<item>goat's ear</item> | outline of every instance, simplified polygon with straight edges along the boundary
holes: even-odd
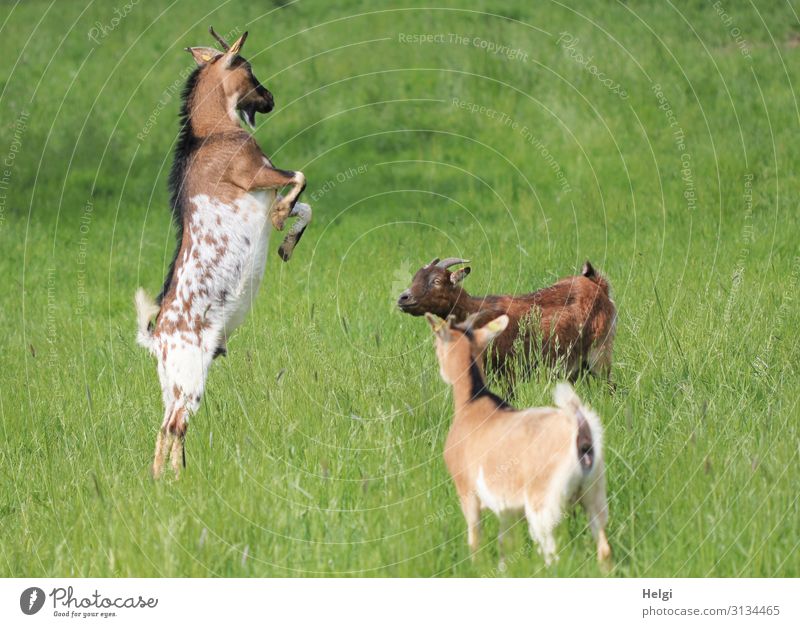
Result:
[[[474,331],[474,335],[479,344],[483,346],[487,345],[490,341],[505,330],[509,323],[509,316],[504,314],[489,322],[481,328]]]
[[[462,281],[471,271],[471,267],[465,267],[450,273],[450,280],[453,285],[456,285]]]
[[[214,48],[210,47],[190,47],[186,49],[193,57],[198,66],[202,67],[206,65],[216,58],[222,55],[222,53]]]
[[[241,49],[246,41],[248,34],[246,30],[230,47],[228,51],[225,53],[226,61],[227,65],[230,65],[233,61],[240,53]]]
[[[438,333],[443,326],[445,326],[445,321],[436,316],[432,313],[426,312],[425,317],[434,332]]]

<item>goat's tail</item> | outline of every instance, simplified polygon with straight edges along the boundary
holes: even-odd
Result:
[[[159,313],[160,308],[147,294],[143,288],[139,288],[135,294],[135,303],[137,315],[138,330],[137,337],[137,343],[153,354],[154,349],[152,332],[150,326],[150,322],[153,317]]]
[[[587,278],[599,286],[605,293],[608,297],[610,289],[610,286],[606,278],[596,270],[588,260],[584,263],[581,273],[581,275]]]
[[[562,382],[556,385],[554,393],[555,404],[561,409],[575,418],[577,427],[577,433],[576,442],[578,461],[583,471],[588,473],[602,457],[602,428],[599,417],[591,409],[584,405],[569,383]]]

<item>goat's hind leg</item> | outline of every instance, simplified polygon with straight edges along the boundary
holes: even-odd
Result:
[[[215,352],[210,346],[205,350],[196,344],[180,344],[172,349],[164,366],[165,378],[168,382],[166,388],[171,395],[170,408],[159,436],[159,456],[154,463],[154,475],[156,469],[160,472],[168,451],[173,470],[177,478],[185,464],[184,443],[189,419],[199,408],[203,394],[209,367]],[[216,337],[213,346],[217,346]]]
[[[185,453],[184,448],[185,436],[188,425],[188,408],[182,402],[182,400],[178,400],[170,420],[168,428],[172,440],[170,455],[171,464],[176,477],[179,476],[181,468],[185,466]]]
[[[529,528],[529,532],[545,561],[546,567],[558,560],[557,549],[554,533],[560,519],[560,508],[553,497],[542,499],[542,503],[536,508],[526,503],[525,514]]]
[[[181,399],[175,399],[167,410],[164,421],[158,433],[152,472],[153,478],[159,478],[163,473],[164,464],[169,456],[173,470],[177,477],[181,466],[185,467],[184,444],[185,435],[188,424],[187,417],[188,413],[187,409],[182,403]]]
[[[604,565],[610,565],[611,549],[605,531],[608,518],[608,512],[604,474],[604,470],[601,466],[597,471],[592,479],[592,483],[587,487],[580,498],[580,502],[586,512],[592,534],[597,544],[597,557],[599,562]]]
[[[615,333],[615,325],[613,322],[609,331],[590,348],[587,361],[590,372],[599,379],[605,380],[613,393],[616,388],[611,375],[613,355],[613,348]]]
[[[168,424],[167,429],[171,437],[170,461],[176,478],[180,475],[181,469],[186,467],[185,452],[184,444],[190,416],[196,413],[199,408],[203,392],[207,369],[204,368],[203,379],[187,393],[179,388],[173,411]]]
[[[168,427],[173,411],[174,400],[166,407],[164,419],[157,435],[154,459],[151,470],[152,477],[157,480],[162,474],[167,455],[172,445],[172,435]]]
[[[498,547],[498,570],[503,573],[506,569],[506,557],[508,550],[509,541],[511,540],[510,536],[513,526],[518,520],[518,516],[514,513],[506,511],[498,513],[499,528],[497,541]]]

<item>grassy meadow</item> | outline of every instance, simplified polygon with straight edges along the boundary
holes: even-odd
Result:
[[[619,315],[614,367],[615,393],[593,379],[578,382],[578,392],[601,414],[605,427],[613,576],[800,576],[799,429],[800,146],[799,141],[800,21],[791,3],[640,2],[554,3],[444,1],[423,10],[424,1],[275,2],[38,0],[0,3],[0,251],[0,576],[600,576],[583,512],[568,515],[558,532],[560,561],[548,570],[518,523],[506,570],[497,571],[496,520],[487,513],[479,558],[470,562],[464,523],[441,454],[453,411],[424,320],[399,314],[393,303],[418,267],[434,257],[461,256],[473,261],[464,286],[474,294],[531,291],[578,270],[586,258],[610,278]],[[186,472],[154,484],[148,472],[162,410],[155,361],[135,344],[134,291],[139,285],[157,293],[175,247],[166,187],[183,82],[193,63],[184,46],[211,45],[210,23],[221,33],[250,32],[244,53],[277,101],[274,113],[259,117],[256,138],[279,167],[304,170],[315,219],[287,265],[275,254],[281,235],[274,233],[266,273],[254,310],[212,369],[203,408],[189,423]],[[548,404],[556,374],[543,372],[519,388],[517,404]]]

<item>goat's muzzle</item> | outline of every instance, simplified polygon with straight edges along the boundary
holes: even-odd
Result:
[[[264,86],[259,86],[254,89],[258,97],[247,102],[239,104],[239,114],[243,121],[248,124],[251,128],[255,128],[255,119],[256,113],[266,114],[270,112],[274,107],[274,99],[271,93]]]
[[[271,92],[262,86],[259,86],[256,91],[261,98],[257,109],[259,113],[268,113],[274,109],[274,98]]]
[[[271,92],[261,84],[257,83],[254,87],[251,94],[255,96],[252,100],[251,106],[259,113],[269,113],[274,107],[274,98]]]
[[[398,296],[397,305],[403,312],[412,314],[413,315],[422,315],[414,309],[417,304],[417,300],[412,297],[410,290],[405,290]]]

